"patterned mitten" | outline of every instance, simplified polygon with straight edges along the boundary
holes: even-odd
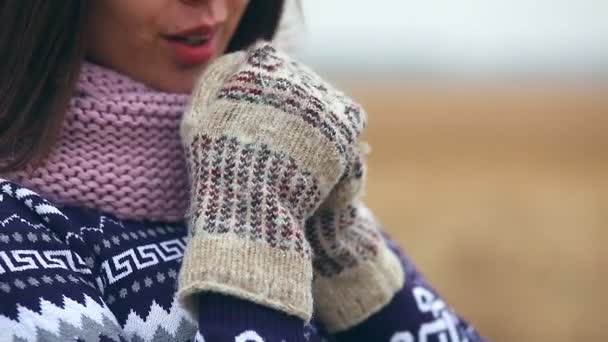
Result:
[[[319,318],[331,332],[344,331],[361,323],[386,306],[403,286],[405,277],[397,256],[386,246],[379,224],[366,206],[359,200],[362,190],[365,170],[362,157],[353,159],[353,163],[327,199],[310,219],[306,222],[306,233],[313,250],[313,262],[315,279],[313,289],[315,308]]]
[[[179,280],[178,295],[186,307],[197,312],[195,294],[206,291],[219,292],[255,302],[307,320],[312,316],[312,249],[305,235],[305,222],[328,196],[337,183],[344,178],[357,155],[357,140],[364,124],[357,111],[348,110],[344,98],[331,91],[331,87],[310,71],[263,42],[247,50],[221,57],[210,66],[200,80],[184,118],[181,130],[189,171],[191,190],[191,207],[188,217],[191,239],[185,254]]]

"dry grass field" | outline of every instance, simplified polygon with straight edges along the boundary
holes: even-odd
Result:
[[[368,140],[372,146],[367,201],[381,219],[390,233],[403,245],[434,285],[457,310],[476,325],[482,333],[494,341],[608,341],[608,319],[605,311],[608,301],[608,86],[529,84],[525,85],[451,84],[361,84],[338,81],[365,106],[369,115]]]

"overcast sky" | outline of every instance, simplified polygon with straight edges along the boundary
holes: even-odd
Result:
[[[342,0],[303,0],[307,33],[302,42],[302,58],[313,64],[323,67],[350,69],[360,67],[409,70],[427,70],[459,73],[482,72],[500,72],[525,69],[540,70],[575,70],[582,72],[608,71],[608,0]]]

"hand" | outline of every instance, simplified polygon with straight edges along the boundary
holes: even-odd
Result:
[[[191,206],[188,217],[192,240],[186,253],[180,279],[180,295],[186,303],[188,296],[203,291],[217,291],[272,307],[308,320],[312,312],[312,251],[304,232],[304,224],[341,180],[350,178],[359,157],[359,136],[365,124],[365,117],[359,107],[308,69],[263,42],[245,51],[223,56],[210,65],[200,80],[193,95],[192,104],[184,116],[181,132],[188,164],[191,189]]]

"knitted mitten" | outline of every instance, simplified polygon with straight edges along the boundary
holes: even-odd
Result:
[[[188,164],[191,189],[191,207],[188,217],[191,239],[185,254],[179,281],[178,295],[187,308],[196,311],[194,294],[203,291],[215,291],[256,302],[308,320],[312,313],[312,249],[305,235],[305,222],[328,196],[341,179],[347,178],[354,160],[358,157],[358,137],[364,125],[360,112],[352,109],[345,99],[313,73],[263,42],[247,50],[222,57],[209,66],[199,82],[182,123],[181,133]]]
[[[315,307],[319,320],[323,322],[330,332],[344,331],[361,323],[386,306],[397,292],[403,287],[405,275],[397,257],[386,245],[379,224],[369,210],[359,199],[362,191],[365,167],[361,158],[355,158],[349,170],[334,189],[329,197],[306,223],[306,233],[313,250],[313,262],[315,279],[313,287]]]
[[[405,276],[398,258],[386,245],[379,223],[369,209],[359,200],[363,196],[366,169],[364,159],[369,147],[355,136],[344,135],[345,139],[356,138],[348,141],[348,146],[353,150],[339,181],[317,211],[306,221],[306,237],[312,248],[314,276],[313,295],[317,316],[330,332],[344,331],[364,321],[387,305],[398,291],[403,288]],[[346,113],[365,125],[367,115],[358,104],[333,87],[324,87],[323,93],[328,101],[334,102],[336,113]],[[303,74],[307,74],[301,65],[295,65]],[[346,129],[345,125],[337,125],[342,129]]]

